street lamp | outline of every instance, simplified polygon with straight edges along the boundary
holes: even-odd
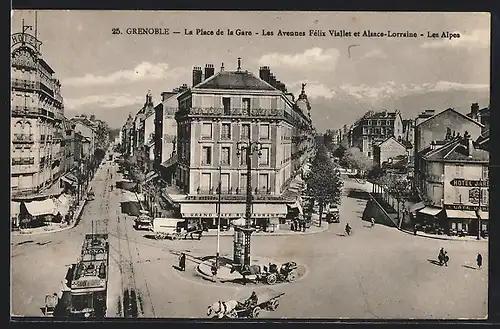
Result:
[[[217,225],[217,231],[216,260],[215,267],[216,265],[217,270],[219,269],[219,265],[220,247],[220,229],[221,209],[221,193],[222,181],[221,177],[222,173],[222,168],[219,164],[218,170],[219,168],[219,175],[218,194],[217,215],[218,220]]]
[[[262,144],[256,141],[254,142],[249,141],[247,142],[237,142],[237,155],[240,156],[242,151],[245,150],[246,163],[247,167],[246,201],[245,222],[245,228],[243,229],[240,228],[244,235],[244,260],[243,265],[250,265],[250,240],[253,230],[251,227],[252,205],[252,188],[251,183],[252,179],[251,175],[252,171],[252,167],[251,162],[253,153],[258,152],[259,158],[262,154]],[[235,248],[237,247],[235,243]]]

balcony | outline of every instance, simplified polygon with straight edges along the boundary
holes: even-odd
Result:
[[[39,85],[36,81],[24,79],[13,79],[11,80],[12,86],[12,88],[27,90],[37,90]]]
[[[42,108],[30,106],[24,106],[14,105],[16,106],[11,106],[12,114],[14,116],[45,116],[50,118],[54,118],[54,112],[50,112],[54,110],[47,110]]]
[[[34,143],[33,134],[27,134],[15,133],[12,140],[13,143]]]
[[[27,165],[34,165],[35,162],[34,157],[26,157],[24,158],[12,158],[12,166]]]

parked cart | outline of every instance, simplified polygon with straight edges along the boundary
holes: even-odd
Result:
[[[189,235],[193,240],[196,235],[198,240],[200,240],[203,232],[201,229],[188,230],[186,225],[185,220],[181,219],[169,218],[154,218],[153,221],[151,230],[152,230],[157,240],[162,240],[168,238],[173,240],[177,240],[182,238],[186,240]]]

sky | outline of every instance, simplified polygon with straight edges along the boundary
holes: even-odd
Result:
[[[258,74],[259,67],[265,65],[294,93],[298,94],[302,81],[307,83],[306,92],[312,105],[312,116],[320,131],[350,123],[369,109],[384,106],[406,106],[416,112],[421,104],[442,109],[458,100],[457,95],[487,96],[489,92],[490,66],[490,16],[486,13],[408,13],[330,12],[158,12],[136,11],[37,11],[37,37],[42,42],[41,51],[43,58],[50,64],[61,82],[66,114],[92,113],[106,121],[112,127],[122,126],[129,113],[135,114],[144,102],[146,93],[150,90],[155,103],[160,103],[160,94],[184,83],[191,85],[193,66],[214,65],[217,73],[224,62],[225,70],[236,70],[237,58],[241,56],[242,68]],[[34,11],[13,11],[12,16],[12,33],[20,32],[23,18],[26,25],[34,25]],[[354,37],[352,33],[366,30],[377,32],[416,32],[419,38],[389,37]],[[168,28],[170,35],[131,35],[126,33],[127,28]],[[225,35],[184,35],[185,30],[223,30]],[[305,31],[307,36],[277,36],[278,31]],[[351,31],[351,37],[331,37],[328,30]],[[227,35],[227,29],[251,31],[253,36]],[[326,36],[309,36],[309,29],[326,31]],[[441,38],[442,32],[460,33],[460,38]],[[118,36],[112,33],[112,28],[119,28],[122,33]],[[427,38],[428,33],[439,33],[439,38]],[[262,30],[272,31],[274,36],[264,36]]]

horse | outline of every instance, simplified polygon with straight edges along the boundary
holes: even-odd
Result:
[[[228,316],[232,313],[235,312],[236,307],[238,306],[238,302],[234,300],[228,300],[224,302],[220,301],[214,303],[207,308],[207,316],[210,317],[218,317],[219,319],[225,317],[223,316]]]

